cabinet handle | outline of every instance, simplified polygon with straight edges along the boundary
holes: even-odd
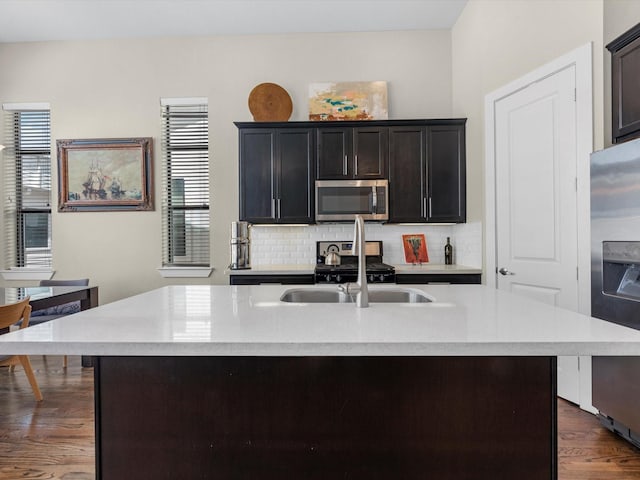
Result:
[[[423,197],[422,214],[422,216],[426,218],[427,216],[427,197]]]
[[[432,215],[432,199],[433,198],[429,197],[428,202],[428,216],[431,217]]]
[[[276,214],[276,199],[272,198],[271,207],[271,216],[275,218]]]
[[[354,176],[358,177],[358,155],[356,154],[354,158]]]
[[[347,159],[347,155],[344,155],[343,168],[343,175],[347,176],[346,175],[348,174],[347,169],[347,164],[348,166]]]
[[[279,197],[277,200],[277,218],[281,218],[281,200]]]

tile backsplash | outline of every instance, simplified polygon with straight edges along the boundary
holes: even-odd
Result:
[[[454,250],[454,263],[467,266],[480,268],[482,264],[482,226],[480,221],[462,224],[450,225],[386,225],[368,222],[365,226],[365,239],[370,240],[378,240],[383,241],[384,262],[392,264],[406,264],[402,244],[402,234],[425,234],[430,264],[444,264],[444,248],[446,237],[450,237]],[[325,240],[351,240],[353,236],[353,224],[347,224],[327,224],[307,226],[267,226],[255,225],[250,228],[251,248],[251,262],[252,266],[278,265],[315,264],[316,241]]]

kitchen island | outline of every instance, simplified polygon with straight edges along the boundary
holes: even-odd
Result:
[[[430,296],[433,302],[417,304],[372,303],[369,309],[358,309],[352,304],[298,304],[278,301],[288,286],[173,286],[156,290],[45,324],[0,337],[0,352],[35,354],[82,354],[95,356],[97,478],[235,478],[269,479],[287,476],[305,479],[347,478],[352,479],[461,479],[557,479],[556,452],[555,356],[561,355],[640,355],[640,332],[477,285],[437,285],[409,287]],[[400,287],[372,286],[371,290]]]

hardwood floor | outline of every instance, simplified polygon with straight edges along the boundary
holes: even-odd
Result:
[[[23,372],[18,368],[11,374],[6,367],[0,369],[0,480],[35,479],[74,480],[95,479],[94,454],[93,384],[93,370],[80,368],[80,357],[69,357],[69,368],[62,369],[62,356],[32,356],[31,360],[45,400],[40,403],[35,402],[32,392]],[[558,400],[558,455],[560,480],[640,480],[640,451],[602,427],[594,416],[562,400]]]
[[[93,370],[80,367],[80,357],[69,357],[69,367],[63,370],[63,356],[30,356],[32,365],[44,398],[43,402],[36,402],[23,371],[18,366],[12,374],[7,368],[0,368],[0,480],[34,479],[89,480],[95,478],[94,451]]]

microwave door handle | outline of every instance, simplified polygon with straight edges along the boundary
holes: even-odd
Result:
[[[377,213],[377,190],[376,186],[373,186],[372,189],[372,212],[370,213]]]

